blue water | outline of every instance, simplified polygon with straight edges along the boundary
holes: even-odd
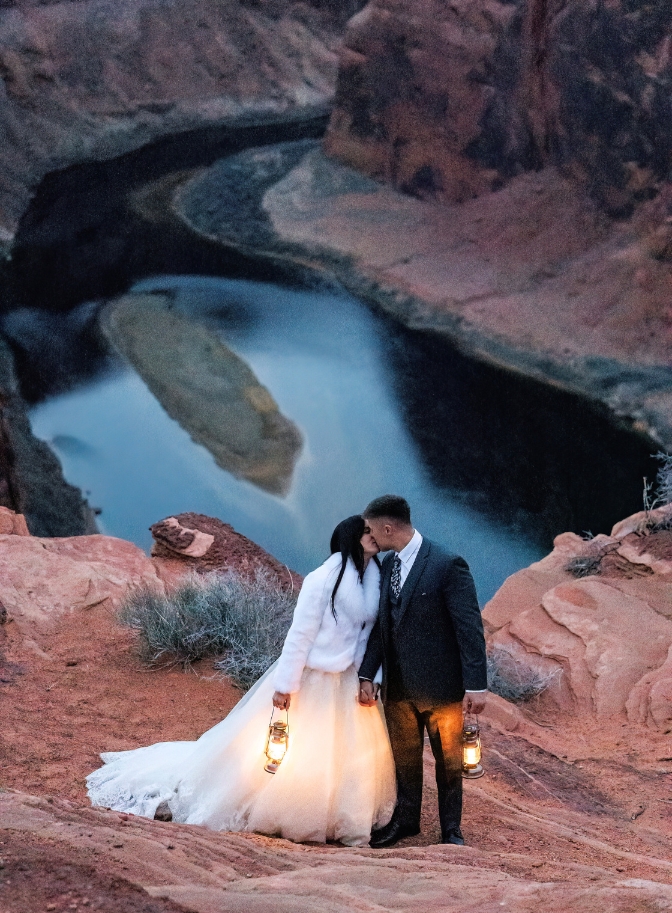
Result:
[[[44,401],[30,412],[35,434],[49,442],[60,458],[67,479],[84,490],[91,504],[102,509],[98,522],[102,532],[128,539],[149,550],[152,540],[147,527],[165,516],[191,510],[211,515],[227,522],[303,574],[326,558],[331,531],[339,520],[362,509],[371,498],[387,492],[402,494],[411,502],[415,526],[423,533],[466,557],[473,571],[481,601],[485,602],[511,573],[541,557],[542,547],[502,523],[472,509],[462,493],[435,485],[405,425],[392,381],[386,337],[390,327],[355,299],[339,291],[306,291],[249,281],[175,276],[149,279],[135,286],[135,291],[175,290],[176,306],[217,330],[224,342],[245,359],[276,400],[282,412],[299,426],[305,440],[287,498],[273,496],[217,467],[212,457],[172,420],[133,370],[117,361],[84,386]]]

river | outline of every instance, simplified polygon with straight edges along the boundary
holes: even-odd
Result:
[[[221,518],[303,574],[325,559],[331,530],[340,519],[358,511],[375,495],[392,492],[404,495],[412,505],[415,525],[427,535],[465,556],[472,567],[481,601],[486,601],[510,574],[544,555],[553,532],[614,511],[619,507],[605,504],[604,486],[599,482],[601,438],[609,423],[567,398],[471,363],[449,347],[398,327],[338,288],[291,286],[220,277],[158,276],[135,283],[133,291],[171,291],[177,308],[215,330],[251,367],[276,400],[282,412],[299,426],[305,441],[287,497],[277,497],[227,473],[168,416],[135,372],[114,356],[104,357],[70,389],[48,396],[31,409],[34,434],[48,441],[61,459],[67,479],[82,488],[98,509],[100,530],[150,548],[149,524],[168,515],[194,510]],[[602,457],[602,468],[645,460],[645,449],[629,435],[613,431],[621,449]],[[23,313],[24,337],[36,314]],[[579,499],[584,490],[589,501],[583,513]]]
[[[0,328],[15,348],[22,395],[30,405],[34,432],[49,443],[61,459],[66,477],[100,510],[99,529],[150,548],[149,525],[168,515],[191,510],[220,517],[303,574],[325,558],[332,526],[379,494],[393,491],[409,498],[418,529],[468,558],[484,603],[508,575],[545,554],[560,531],[608,532],[614,522],[641,508],[642,476],[655,476],[651,443],[617,425],[604,409],[576,396],[465,357],[444,338],[408,330],[332,285],[319,282],[303,269],[283,268],[200,237],[169,216],[169,190],[197,168],[253,144],[319,137],[323,122],[196,134],[149,147],[112,162],[90,163],[50,175],[41,185],[22,224],[12,259],[13,303],[0,316]],[[167,291],[175,294],[175,306],[216,333],[248,364],[303,435],[303,446],[287,497],[274,496],[225,472],[164,410],[132,369],[106,350],[96,326],[100,303],[129,289]],[[247,207],[260,190],[243,186],[235,190]],[[153,204],[147,207],[146,188],[163,187]]]

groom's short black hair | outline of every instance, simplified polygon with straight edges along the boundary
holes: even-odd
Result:
[[[402,497],[394,495],[383,495],[371,501],[364,510],[363,516],[370,519],[387,518],[395,520],[406,525],[411,525],[411,514],[410,507],[407,501]]]

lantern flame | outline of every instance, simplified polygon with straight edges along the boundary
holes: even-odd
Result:
[[[267,750],[267,756],[271,761],[281,762],[286,754],[287,747],[284,742],[277,742],[274,740],[270,740]]]
[[[264,767],[265,771],[275,775],[288,750],[289,734],[288,718],[286,722],[282,721],[272,722],[272,712],[265,751],[267,761]]]
[[[484,774],[484,770],[480,763],[482,754],[481,750],[480,729],[477,721],[473,719],[466,719],[463,726],[462,738],[463,746],[463,752],[462,773],[463,777],[470,779],[477,778]]]
[[[479,763],[481,754],[480,746],[476,745],[464,745],[464,763],[468,766],[474,766]]]

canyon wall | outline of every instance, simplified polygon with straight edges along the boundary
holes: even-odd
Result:
[[[32,434],[26,405],[20,395],[11,351],[0,337],[0,508],[9,508],[24,515],[31,533],[37,536],[72,536],[96,532],[95,516],[79,490],[64,479],[59,461],[49,446]]]
[[[171,0],[66,0],[54,3],[2,0],[0,7],[0,250],[8,251],[33,192],[47,173],[84,161],[111,159],[165,136],[197,128],[298,118],[326,112],[333,95],[337,65],[335,50],[346,20],[361,4],[354,0],[342,4],[329,0],[281,3],[277,0]]]
[[[528,0],[372,0],[350,22],[342,50],[336,104],[327,139],[327,151],[354,167],[415,195],[455,202],[495,189],[514,174],[554,163],[585,183],[591,194],[613,215],[627,214],[635,202],[652,196],[668,176],[672,146],[670,96],[672,89],[672,8],[667,0]]]

